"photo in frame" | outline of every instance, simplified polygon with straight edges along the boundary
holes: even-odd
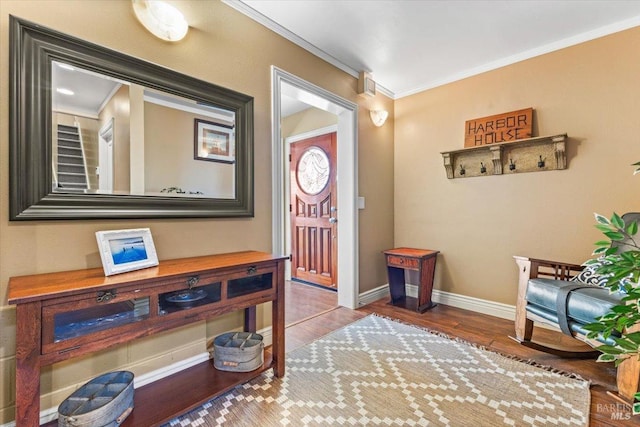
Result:
[[[158,265],[158,259],[151,233],[149,228],[134,229],[101,231],[96,232],[96,237],[101,258],[105,275],[107,276],[152,267]]]
[[[235,163],[235,132],[233,127],[231,127],[199,119],[194,119],[194,159],[226,163]]]

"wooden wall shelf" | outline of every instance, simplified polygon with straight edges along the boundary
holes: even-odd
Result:
[[[565,150],[566,134],[559,135],[529,138],[508,142],[466,148],[457,150],[442,152],[446,173],[448,179],[492,175],[498,175],[528,172],[534,172],[566,169],[567,165]]]

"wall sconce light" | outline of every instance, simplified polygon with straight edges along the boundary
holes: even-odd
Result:
[[[388,116],[388,112],[385,110],[370,110],[370,116],[372,121],[375,126],[380,127],[384,124]]]
[[[134,12],[137,18],[145,28],[158,38],[167,41],[175,42],[184,38],[188,31],[189,26],[182,13],[173,6],[159,0],[132,0]]]
[[[484,162],[480,162],[481,165],[480,172],[482,174],[486,173],[486,166],[482,163]]]
[[[462,176],[464,176],[466,172],[462,164],[460,164],[460,169],[459,174]]]
[[[545,166],[545,161],[540,154],[539,159],[539,160],[537,164],[538,168],[544,168]]]
[[[509,169],[510,171],[514,171],[516,168],[516,166],[512,159],[509,159],[510,163],[509,165]]]

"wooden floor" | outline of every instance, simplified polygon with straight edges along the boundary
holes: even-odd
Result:
[[[312,317],[337,307],[337,292],[329,289],[324,289],[318,286],[308,285],[293,281],[285,281],[285,325],[291,325]]]
[[[371,313],[375,313],[460,338],[469,342],[506,355],[511,355],[562,371],[578,375],[591,382],[591,406],[590,427],[611,426],[640,426],[640,415],[632,417],[630,407],[622,404],[607,394],[607,390],[615,390],[615,371],[612,364],[597,363],[592,360],[569,360],[523,347],[508,337],[513,334],[513,322],[511,321],[443,305],[439,305],[423,314],[419,314],[391,306],[384,300],[380,300],[354,311],[341,307],[314,316],[304,321],[293,324],[286,329],[286,350],[290,351],[325,335]],[[573,343],[575,340],[552,331],[541,329],[536,337],[549,342]]]

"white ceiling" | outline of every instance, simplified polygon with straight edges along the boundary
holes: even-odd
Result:
[[[63,112],[69,114],[78,115],[88,117],[97,117],[98,113],[119,87],[121,83],[113,79],[85,70],[59,62],[53,62],[52,71],[52,86],[54,90],[52,93],[52,105],[53,111]],[[57,89],[64,89],[72,91],[74,95],[67,95],[59,93]]]
[[[448,0],[295,0],[225,0],[228,4],[354,76],[360,71],[371,71],[380,91],[394,98],[398,98],[542,54],[625,29],[640,25],[640,1],[596,0]]]

